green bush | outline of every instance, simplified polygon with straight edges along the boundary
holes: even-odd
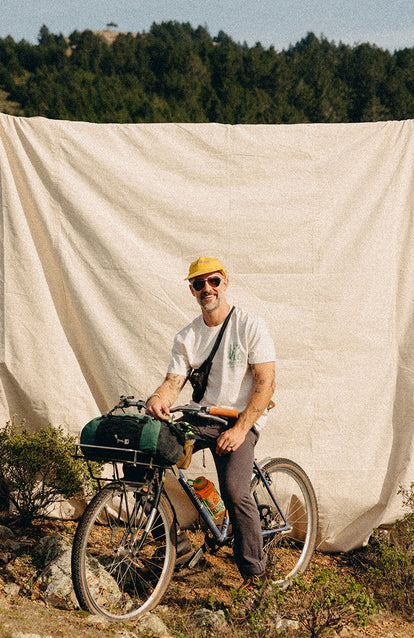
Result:
[[[307,575],[301,575],[293,581],[292,587],[284,591],[275,590],[276,605],[280,614],[287,618],[297,621],[301,627],[300,635],[316,638],[334,630],[338,632],[349,623],[365,625],[368,615],[375,613],[376,606],[372,597],[351,576],[339,574],[338,570],[325,567],[311,566]]]
[[[258,588],[251,600],[246,602],[246,591],[232,591],[234,603],[233,614],[235,623],[243,621],[243,628],[249,627],[250,633],[242,635],[254,636],[258,638],[288,633],[289,636],[317,638],[323,635],[328,635],[334,631],[338,632],[348,624],[365,625],[369,615],[374,614],[377,610],[373,597],[359,584],[351,576],[342,574],[337,569],[312,565],[308,571],[294,579],[288,589],[280,589],[276,584],[268,583]]]
[[[404,506],[409,510],[404,517],[396,522],[393,531],[375,530],[370,540],[367,553],[367,563],[368,567],[367,580],[373,591],[377,601],[392,611],[401,613],[406,617],[411,619],[414,615],[414,483],[410,483],[410,489],[400,488],[399,492],[402,496]]]
[[[75,438],[64,433],[62,428],[49,425],[37,431],[29,431],[25,426],[25,420],[16,425],[13,417],[0,432],[0,484],[7,485],[8,497],[16,509],[21,525],[28,525],[35,519],[47,514],[50,507],[55,503],[84,493],[85,489],[91,489],[91,479],[85,465],[76,461],[72,456],[74,449]]]

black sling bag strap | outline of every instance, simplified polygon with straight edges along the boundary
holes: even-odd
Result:
[[[220,344],[221,340],[234,308],[233,306],[227,316],[222,325],[213,347],[207,359],[203,362],[199,368],[195,369],[191,369],[185,381],[189,380],[193,388],[192,398],[194,402],[199,403],[203,397],[206,389],[210,370],[212,365],[212,361]]]

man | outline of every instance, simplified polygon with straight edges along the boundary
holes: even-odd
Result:
[[[196,441],[195,450],[207,447],[211,449],[218,474],[221,495],[228,510],[234,534],[234,554],[237,566],[247,586],[265,578],[265,563],[259,514],[249,492],[255,445],[266,418],[266,410],[275,389],[275,358],[274,345],[263,320],[236,307],[232,314],[212,363],[206,390],[199,405],[216,406],[238,409],[240,417],[225,431],[217,425],[205,425],[206,433],[214,436],[214,443]],[[212,349],[221,326],[230,311],[225,295],[229,283],[225,269],[218,259],[202,256],[190,265],[188,277],[191,292],[201,308],[201,315],[176,335],[172,352],[172,358],[165,380],[147,400],[147,413],[159,419],[167,419],[170,413],[169,409],[176,401],[185,383],[189,370],[200,367]]]

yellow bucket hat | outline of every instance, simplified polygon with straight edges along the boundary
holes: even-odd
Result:
[[[187,280],[192,279],[201,275],[207,274],[213,272],[221,272],[226,278],[226,273],[225,269],[219,260],[215,258],[210,258],[202,256],[195,261],[190,264],[188,276],[184,279]]]

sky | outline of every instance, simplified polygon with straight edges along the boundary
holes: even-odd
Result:
[[[414,47],[414,0],[110,0],[19,0],[1,0],[0,11],[0,38],[11,36],[16,41],[25,40],[36,45],[41,26],[46,25],[51,33],[67,36],[76,30],[102,30],[111,22],[116,24],[119,31],[148,32],[152,24],[172,20],[189,23],[195,28],[200,25],[206,28],[213,38],[221,29],[235,41],[253,46],[257,41],[267,48],[272,45],[279,51],[295,44],[311,31],[318,37],[324,36],[331,42],[355,45],[365,41],[391,51],[407,47]]]

